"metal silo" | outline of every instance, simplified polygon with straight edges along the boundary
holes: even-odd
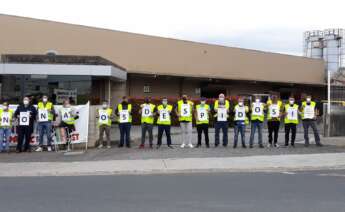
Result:
[[[308,31],[304,33],[304,56],[312,58],[322,59],[323,57],[323,31],[317,30],[313,30],[315,31]]]
[[[343,67],[345,65],[344,62],[344,43],[344,33],[343,29],[326,29],[328,30],[324,30],[323,47],[323,59],[325,60],[326,64],[327,70],[331,71],[332,75],[338,72],[339,68]]]

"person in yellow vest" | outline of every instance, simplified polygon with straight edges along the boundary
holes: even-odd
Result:
[[[36,148],[36,152],[40,152],[43,151],[44,134],[47,138],[47,151],[51,151],[52,149],[52,124],[55,114],[54,106],[53,106],[52,102],[48,101],[48,97],[45,95],[42,97],[42,101],[38,102],[37,108],[38,110],[37,126],[39,137],[39,145],[37,149]]]
[[[177,106],[176,107],[175,112],[179,120],[181,129],[181,139],[182,141],[181,148],[184,148],[188,142],[188,147],[193,148],[192,139],[192,126],[193,110],[194,104],[193,102],[189,100],[187,95],[183,95],[181,99],[177,102]]]
[[[161,147],[162,143],[162,138],[163,132],[165,132],[167,140],[167,144],[169,148],[173,148],[172,146],[170,128],[171,130],[171,116],[173,108],[173,106],[169,104],[168,105],[168,100],[165,96],[162,100],[162,104],[159,105],[156,110],[157,112],[158,117],[157,120],[158,130],[158,134],[157,149]]]
[[[272,147],[272,141],[274,147],[279,147],[278,142],[278,138],[280,125],[280,121],[282,114],[283,110],[283,106],[282,101],[278,99],[278,96],[272,94],[272,98],[268,100],[266,104],[267,108],[267,116],[268,136],[268,147]]]
[[[284,113],[285,137],[285,146],[288,147],[289,145],[289,139],[290,141],[291,145],[293,148],[295,143],[297,124],[298,126],[299,120],[299,113],[298,106],[299,105],[295,104],[295,100],[292,96],[291,98],[290,96],[288,104],[285,104],[284,109]],[[290,138],[290,130],[291,132],[291,141]]]
[[[251,127],[250,142],[249,147],[252,148],[253,148],[254,138],[256,130],[257,128],[258,132],[258,143],[260,148],[264,148],[262,138],[262,131],[264,119],[264,114],[265,104],[261,102],[261,100],[260,96],[255,96],[255,100],[251,105]]]
[[[122,99],[122,102],[119,104],[118,105],[116,109],[116,113],[118,116],[119,125],[120,133],[120,144],[117,146],[120,148],[126,145],[127,149],[131,147],[130,142],[130,134],[132,119],[132,103],[131,105],[128,101],[128,99],[125,95]]]
[[[234,111],[234,141],[233,148],[237,148],[239,134],[241,134],[241,136],[242,148],[246,148],[245,138],[245,134],[246,124],[248,124],[249,121],[247,115],[249,112],[249,107],[244,104],[244,100],[241,96],[238,100],[238,104],[235,106]]]
[[[219,144],[220,130],[222,130],[223,138],[223,147],[227,147],[228,143],[228,128],[229,124],[228,121],[228,117],[230,106],[230,105],[229,101],[225,99],[225,95],[221,93],[219,96],[218,100],[215,101],[214,106],[215,115],[216,119],[215,126],[215,147],[218,147]]]
[[[208,135],[209,123],[210,107],[207,103],[206,105],[206,98],[202,97],[200,100],[200,104],[196,105],[196,109],[194,114],[196,122],[196,126],[197,130],[198,138],[197,148],[201,147],[202,133],[204,133],[205,139],[205,143],[207,148],[209,148],[209,133]]]
[[[149,144],[150,148],[153,148],[153,128],[155,112],[155,105],[151,103],[151,99],[150,97],[146,97],[143,104],[140,107],[139,113],[141,114],[141,126],[142,130],[141,137],[141,143],[139,148],[144,148],[145,146],[146,131],[149,135]]]
[[[99,128],[99,140],[98,138],[99,143],[98,148],[103,148],[103,139],[104,133],[106,136],[107,144],[107,148],[109,149],[111,148],[111,144],[110,133],[113,116],[113,110],[111,109],[107,100],[104,100],[102,103],[102,107],[96,110],[96,117],[98,124],[97,124]]]
[[[61,107],[59,111],[59,115],[58,115],[61,121],[59,125],[61,128],[65,129],[65,131],[67,135],[67,139],[68,145],[67,143],[67,148],[69,148],[69,144],[71,141],[71,133],[75,131],[76,130],[75,125],[75,120],[79,118],[78,113],[75,109],[71,104],[69,99],[65,99],[63,102],[63,106]]]
[[[309,133],[308,131],[310,126],[312,128],[314,135],[316,146],[320,147],[323,146],[320,141],[320,137],[316,124],[316,118],[319,114],[319,112],[317,108],[316,107],[316,102],[311,100],[313,99],[312,98],[310,95],[306,96],[306,100],[302,102],[302,105],[300,109],[302,117],[302,120],[304,131],[305,146],[308,147],[309,145]]]
[[[3,102],[2,107],[1,109],[0,107],[0,152],[7,151],[5,152],[9,152],[9,145],[10,141],[9,139],[11,134],[11,130],[13,121],[13,116],[14,112],[11,108],[10,110],[9,107],[8,102]],[[5,144],[5,148],[3,148],[4,146]]]

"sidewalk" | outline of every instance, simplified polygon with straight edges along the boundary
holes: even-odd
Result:
[[[226,158],[192,158],[170,159],[129,160],[92,161],[82,162],[59,162],[51,163],[47,162],[7,163],[0,163],[0,176],[4,177],[25,176],[68,176],[91,175],[137,174],[157,174],[201,172],[255,172],[262,171],[279,172],[305,170],[338,169],[345,169],[345,153],[334,153],[332,154],[287,155],[263,156],[236,157]]]

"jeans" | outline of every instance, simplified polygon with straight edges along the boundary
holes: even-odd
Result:
[[[163,132],[165,132],[167,139],[167,145],[170,146],[171,144],[171,136],[170,132],[171,126],[169,125],[158,125],[158,139],[157,144],[159,147],[162,143],[162,138]]]
[[[25,139],[24,150],[25,151],[30,151],[31,149],[30,143],[31,139],[31,135],[33,131],[33,130],[32,126],[18,126],[17,131],[18,137],[18,141],[16,149],[17,151],[21,152],[22,150],[23,144]]]
[[[120,134],[120,145],[118,146],[122,147],[125,143],[127,147],[130,147],[130,135],[131,123],[121,123],[119,124]]]
[[[184,144],[188,143],[189,145],[192,144],[192,122],[180,122],[181,132],[182,145],[183,144]]]
[[[277,144],[278,140],[279,129],[280,125],[280,121],[269,121],[267,122],[268,128],[268,140],[269,144],[272,144],[272,140],[274,140],[274,145],[275,144]],[[274,136],[274,139],[273,138]]]
[[[198,145],[201,145],[202,135],[202,134],[204,131],[205,141],[206,146],[209,146],[209,138],[208,131],[209,125],[207,124],[200,124],[196,125],[198,137]]]
[[[258,131],[258,141],[259,145],[262,145],[262,131],[263,123],[259,121],[252,121],[251,123],[251,127],[250,142],[250,146],[252,146],[254,142],[254,137],[256,130],[257,127]]]
[[[107,125],[100,125],[99,128],[99,144],[102,145],[103,145],[103,139],[104,133],[106,134],[107,144],[107,146],[110,146],[111,145],[110,134],[110,129],[111,127]]]
[[[52,124],[49,120],[48,122],[38,122],[37,127],[39,135],[39,146],[43,146],[43,142],[44,140],[43,138],[45,133],[47,136],[47,146],[51,146],[52,140]]]
[[[215,145],[218,146],[219,144],[219,139],[220,129],[222,129],[223,137],[223,146],[227,146],[228,142],[228,122],[226,121],[217,121],[215,124]]]
[[[9,149],[9,138],[11,134],[11,128],[0,128],[0,152],[4,151],[3,150],[3,145],[5,142],[5,151],[8,151]]]
[[[232,146],[237,147],[238,141],[238,137],[240,133],[241,135],[241,140],[243,148],[245,145],[246,147],[245,140],[245,130],[246,126],[244,122],[237,121],[236,123],[235,121],[234,132],[234,145]]]
[[[318,146],[320,143],[320,138],[318,130],[316,125],[316,121],[314,120],[303,120],[304,136],[306,146],[307,145],[309,145],[309,133],[308,131],[310,126],[312,129],[314,134],[315,142]]]
[[[152,145],[153,141],[153,124],[143,123],[142,122],[141,129],[142,127],[141,138],[141,144],[144,145],[145,143],[146,136],[146,132],[148,132],[149,136],[149,144]]]
[[[296,126],[298,125],[294,124],[290,123],[291,124],[285,124],[285,146],[288,146],[289,144],[290,129],[292,133],[291,140],[291,145],[293,146],[295,141],[296,135]]]

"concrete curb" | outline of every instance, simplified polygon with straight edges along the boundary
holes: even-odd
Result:
[[[92,161],[76,162],[35,162],[13,163],[0,163],[0,176],[3,177],[42,176],[69,176],[102,175],[147,174],[162,174],[185,173],[208,172],[266,172],[264,171],[274,172],[331,169],[345,169],[345,153],[325,153],[323,154],[292,155],[257,156],[241,157],[217,158],[189,158],[167,159],[131,160]]]

